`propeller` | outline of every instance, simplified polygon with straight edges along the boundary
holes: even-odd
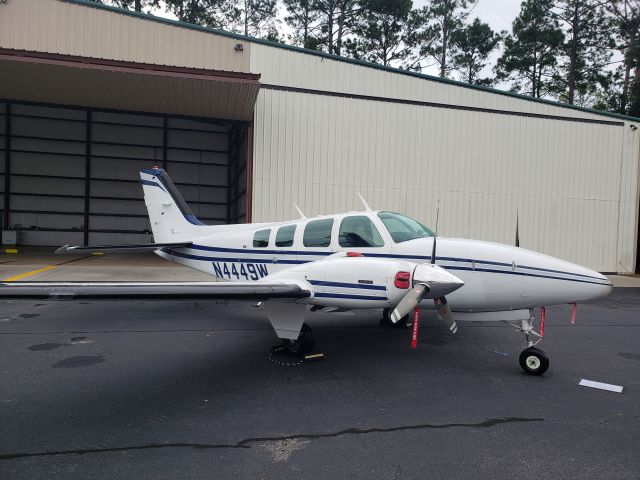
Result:
[[[419,304],[423,297],[429,290],[428,286],[425,283],[415,285],[411,290],[410,289],[400,301],[392,312],[390,317],[393,323],[397,323],[400,319],[410,313]]]
[[[457,331],[457,325],[454,318],[445,296],[443,296],[434,300],[434,302],[439,314],[446,322],[448,327],[454,335]]]
[[[390,317],[393,323],[397,323],[402,318],[410,313],[425,298],[432,298],[440,315],[444,319],[452,333],[457,332],[457,325],[447,301],[445,295],[456,290],[465,284],[462,280],[436,264],[437,227],[439,214],[439,206],[438,206],[436,222],[436,234],[434,238],[430,263],[417,265],[413,273],[413,288],[409,290],[396,306]]]

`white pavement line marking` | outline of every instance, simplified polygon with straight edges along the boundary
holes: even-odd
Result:
[[[610,384],[604,383],[583,379],[579,383],[580,386],[584,386],[599,389],[610,391],[617,393],[623,393],[623,386],[614,385]]]

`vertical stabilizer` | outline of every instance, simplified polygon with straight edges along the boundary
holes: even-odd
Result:
[[[145,201],[155,242],[174,242],[185,241],[203,235],[202,229],[204,225],[195,217],[183,198],[167,174],[163,169],[154,168],[154,169],[140,171],[140,181],[143,187]]]

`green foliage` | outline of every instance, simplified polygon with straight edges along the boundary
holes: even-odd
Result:
[[[478,1],[460,0],[431,0],[428,10],[428,16],[427,20],[433,23],[438,33],[438,37],[424,53],[430,56],[437,62],[440,72],[440,77],[446,77],[452,68],[449,63],[451,52],[450,54],[451,40],[452,36],[464,28],[464,21]]]
[[[363,11],[362,2],[358,0],[311,0],[312,9],[317,12],[320,30],[318,37],[320,49],[324,50],[331,54],[341,55],[344,42],[353,32],[355,27],[361,20],[361,15]]]
[[[278,0],[235,0],[234,10],[236,11],[228,23],[228,28],[235,32],[249,36],[258,37],[269,36],[272,38],[276,38],[280,35],[277,33],[276,20]]]
[[[492,30],[488,24],[482,22],[478,17],[471,24],[456,30],[451,34],[452,69],[460,74],[461,80],[471,84],[490,86],[494,81],[490,78],[481,78],[480,73],[488,65],[489,57],[496,49],[499,44],[501,37]]]
[[[308,49],[317,50],[320,43],[318,36],[320,29],[319,20],[320,14],[314,7],[313,0],[282,0],[286,11],[285,22],[293,31],[288,37],[291,43]]]
[[[166,10],[176,16],[179,20],[187,23],[216,28],[224,28],[233,23],[238,21],[240,17],[240,12],[237,8],[234,0],[164,0]]]
[[[108,5],[129,10],[133,10],[138,12],[142,12],[145,8],[149,10],[153,8],[158,7],[158,0],[93,0],[94,2]]]
[[[610,74],[606,68],[612,56],[611,49],[614,45],[611,35],[612,27],[612,20],[602,6],[600,0],[557,0],[550,12],[552,17],[558,20],[565,30],[565,41],[561,47],[562,60],[560,61],[557,80],[560,99],[571,104],[591,104],[599,89],[603,87],[609,80]]]
[[[640,110],[640,4],[637,0],[607,0],[604,7],[611,16],[615,34],[615,48],[623,55],[623,63],[620,69],[616,84],[611,97],[606,100],[607,105],[617,105],[617,112],[625,114],[638,115]]]
[[[411,32],[411,24],[409,20],[412,4],[412,0],[369,0],[366,5],[362,20],[354,28],[354,38],[346,40],[345,46],[349,55],[355,58],[381,64],[385,66],[396,65],[402,65],[412,55],[412,49],[409,43],[409,36]]]
[[[550,15],[552,4],[551,0],[525,0],[522,4],[521,11],[513,23],[513,34],[505,36],[504,45],[504,52],[497,65],[498,78],[502,80],[511,80],[513,91],[526,92],[533,97],[540,98],[558,93],[557,79],[558,75],[558,55],[564,42],[564,36],[557,19]]]

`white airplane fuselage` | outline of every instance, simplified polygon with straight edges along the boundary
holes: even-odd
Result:
[[[364,211],[304,219],[288,222],[207,227],[208,235],[194,239],[190,247],[165,249],[156,252],[164,258],[227,281],[259,281],[286,278],[312,285],[314,293],[308,304],[349,308],[392,308],[407,291],[394,285],[394,277],[398,271],[413,271],[417,264],[430,263],[434,236],[395,242],[376,211]],[[526,309],[541,306],[579,302],[607,295],[612,290],[611,282],[602,274],[563,260],[517,247],[484,241],[437,237],[436,263],[465,282],[464,286],[446,296],[451,309],[460,312],[484,312]],[[339,230],[343,219],[354,216],[367,216],[378,231],[384,244],[378,247],[352,247],[339,245]],[[333,219],[329,246],[320,247],[305,246],[303,236],[306,223],[321,219]],[[292,245],[276,246],[278,229],[296,226]],[[256,232],[269,230],[268,241],[254,246]],[[421,306],[435,308],[432,301],[423,300]]]

